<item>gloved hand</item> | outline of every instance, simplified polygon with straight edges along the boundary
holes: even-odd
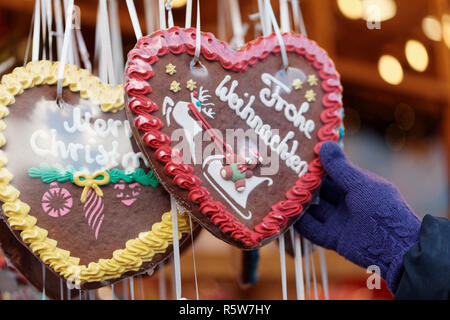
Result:
[[[386,280],[391,291],[395,292],[402,274],[403,262],[403,255],[417,242],[421,223],[408,206],[397,189],[390,183],[383,179],[360,169],[349,162],[340,147],[335,142],[325,142],[321,148],[319,153],[321,161],[328,175],[323,182],[320,192],[320,204],[312,205],[309,209],[295,225],[297,231],[315,244],[335,251],[347,259],[364,268],[375,264],[380,268],[382,277]]]

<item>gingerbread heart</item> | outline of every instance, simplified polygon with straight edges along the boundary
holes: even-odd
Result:
[[[5,253],[21,272],[39,289],[43,288],[50,298],[67,298],[67,286],[82,289],[98,288],[126,277],[152,269],[172,254],[172,228],[169,195],[161,186],[134,142],[124,109],[122,85],[112,89],[84,70],[68,64],[64,73],[62,102],[56,103],[56,78],[59,64],[46,61],[37,61],[16,69],[10,74],[3,76],[0,87],[0,144],[2,148],[0,155],[0,199],[3,204],[0,222],[0,240]],[[184,242],[190,231],[189,216],[179,215],[179,236]]]
[[[283,70],[279,42],[275,34],[257,39],[237,52],[208,32],[201,35],[201,54],[198,61],[194,61],[196,30],[174,27],[142,38],[129,53],[126,71],[127,114],[139,146],[164,186],[204,227],[223,240],[243,249],[254,249],[269,242],[296,221],[308,206],[320,187],[324,172],[318,154],[321,144],[327,140],[339,141],[342,118],[342,89],[340,78],[327,54],[312,41],[301,35],[283,34],[282,38],[288,55],[289,69]]]

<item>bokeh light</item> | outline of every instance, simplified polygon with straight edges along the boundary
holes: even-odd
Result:
[[[449,14],[445,14],[442,18],[442,25],[443,37],[444,41],[448,48],[450,48],[450,16]]]
[[[363,18],[362,17],[363,5],[361,0],[337,0],[337,2],[339,9],[344,16],[349,19],[353,19],[354,20]]]
[[[394,0],[337,0],[338,7],[341,12],[346,18],[354,20],[361,19],[380,22],[388,20],[392,18],[396,15],[397,10],[397,6]]]
[[[421,72],[425,71],[427,69],[429,62],[429,56],[427,51],[424,45],[420,42],[416,40],[408,40],[405,47],[405,52],[407,60],[410,66],[415,70]]]
[[[186,0],[172,0],[172,7],[174,8],[178,8],[182,7],[186,5]]]
[[[383,55],[379,60],[378,65],[378,69],[379,73],[383,80],[390,84],[395,85],[399,85],[403,81],[404,75],[403,69],[399,61],[394,57],[390,55]]]
[[[363,10],[362,13],[362,17],[366,20],[373,20],[374,16],[378,15],[379,21],[382,22],[393,18],[396,14],[397,10],[397,6],[394,0],[363,0],[362,3]]]
[[[437,41],[441,41],[442,39],[442,27],[440,22],[436,17],[432,16],[426,16],[422,21],[422,29],[424,33],[430,40]]]

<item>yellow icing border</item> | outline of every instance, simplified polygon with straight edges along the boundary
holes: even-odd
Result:
[[[130,271],[138,271],[144,262],[150,262],[155,254],[165,252],[167,248],[172,242],[172,233],[171,212],[167,212],[162,215],[162,221],[154,224],[151,231],[140,233],[136,239],[127,240],[125,249],[115,250],[111,259],[101,259],[97,262],[92,262],[87,266],[79,264],[80,259],[71,256],[69,251],[58,248],[57,241],[47,237],[48,231],[37,226],[37,219],[29,214],[31,208],[19,199],[20,192],[10,184],[13,176],[6,168],[7,158],[4,152],[0,150],[0,199],[3,203],[2,208],[12,229],[20,231],[21,238],[42,261],[63,277],[77,284],[101,281],[119,277],[123,274]],[[9,114],[8,105],[14,104],[16,95],[22,94],[25,89],[44,84],[53,85],[57,83],[58,62],[53,63],[49,61],[38,61],[29,63],[24,67],[15,68],[13,72],[2,77],[0,87],[0,148],[6,144],[6,140],[1,131],[7,127],[2,119]],[[116,112],[124,108],[124,93],[122,85],[112,88],[108,85],[102,83],[99,79],[88,72],[73,65],[66,65],[64,75],[63,86],[68,86],[72,92],[80,92],[80,96],[85,99],[90,99],[94,104],[98,104],[103,112]],[[181,239],[183,233],[190,233],[189,219],[187,214],[178,215],[179,238]]]

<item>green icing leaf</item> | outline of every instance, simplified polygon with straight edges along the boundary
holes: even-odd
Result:
[[[74,173],[85,170],[85,168],[81,168],[77,170],[72,166],[63,167],[62,165],[56,164],[52,167],[45,163],[41,163],[39,168],[30,168],[28,171],[28,175],[32,178],[40,178],[45,183],[50,183],[55,181],[62,182],[71,181],[73,184],[73,177]],[[107,172],[110,176],[110,183],[116,183],[121,180],[123,180],[128,183],[137,182],[142,185],[156,187],[160,184],[152,169],[146,174],[142,168],[138,168],[135,172],[127,174],[122,170],[116,168],[112,170],[107,170]]]

